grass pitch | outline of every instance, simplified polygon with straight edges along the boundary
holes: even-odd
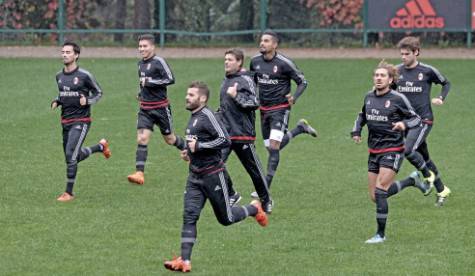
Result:
[[[434,194],[424,198],[416,189],[409,188],[389,200],[388,241],[379,245],[365,245],[364,241],[375,233],[375,206],[368,200],[366,173],[367,147],[352,143],[349,133],[366,91],[371,87],[371,73],[378,60],[296,60],[309,82],[309,87],[292,110],[290,128],[303,116],[318,129],[320,137],[316,139],[306,136],[297,137],[282,153],[280,166],[272,187],[275,206],[268,228],[261,228],[251,219],[226,228],[218,224],[208,204],[205,208],[198,225],[198,241],[193,250],[193,275],[381,275],[475,275],[475,228],[473,196],[474,131],[471,127],[474,116],[472,83],[475,62],[466,60],[429,60],[425,61],[439,68],[452,82],[452,90],[445,105],[435,108],[436,121],[429,139],[430,153],[441,171],[444,182],[452,189],[452,195],[444,208],[434,208]],[[179,254],[183,201],[182,196],[187,174],[187,164],[180,160],[176,149],[165,144],[157,129],[149,146],[149,157],[146,169],[146,183],[142,188],[127,183],[126,176],[134,171],[137,103],[135,97],[138,87],[135,59],[83,59],[79,64],[94,74],[104,91],[103,99],[93,107],[93,124],[84,145],[92,145],[104,136],[109,139],[113,155],[108,161],[98,154],[80,163],[75,191],[77,198],[71,203],[58,203],[55,198],[64,191],[66,170],[62,151],[59,113],[49,110],[50,101],[57,93],[54,76],[61,67],[60,59],[0,59],[0,130],[1,136],[0,167],[0,275],[169,275],[161,263],[174,253]],[[183,108],[186,87],[194,78],[207,82],[212,90],[210,107],[217,108],[218,91],[223,74],[222,60],[216,59],[201,59],[191,60],[171,59],[170,64],[178,82],[169,89],[176,132],[182,136],[190,113]],[[252,183],[235,156],[231,156],[227,166],[236,188],[246,198],[252,190]],[[264,165],[268,157],[259,138],[256,146]],[[413,169],[406,160],[398,178],[407,176]],[[440,87],[434,87],[433,94],[438,93]]]

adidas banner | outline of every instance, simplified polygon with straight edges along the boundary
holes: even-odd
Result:
[[[368,28],[381,29],[437,29],[452,28],[465,29],[469,25],[468,16],[467,4],[467,0],[368,0]]]

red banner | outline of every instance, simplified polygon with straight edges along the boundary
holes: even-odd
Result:
[[[475,0],[472,0],[472,29],[475,30]]]

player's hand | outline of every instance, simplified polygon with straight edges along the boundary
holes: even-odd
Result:
[[[431,101],[433,105],[435,105],[439,106],[444,104],[444,101],[440,98],[433,98]]]
[[[87,103],[87,98],[83,95],[81,95],[80,98],[80,104],[81,106],[85,106]]]
[[[54,110],[58,107],[58,105],[57,101],[53,101],[51,104],[51,109]]]
[[[181,158],[185,161],[188,162],[190,161],[190,158],[189,158],[187,150],[185,149],[186,150],[181,150],[180,153]]]
[[[196,138],[192,138],[192,139],[187,140],[187,143],[188,147],[193,154],[196,150],[196,142],[197,142]]]
[[[232,86],[228,87],[227,92],[227,94],[233,98],[235,98],[237,95],[237,90],[238,84],[237,82]]]
[[[286,95],[286,97],[290,105],[293,105],[295,103],[295,99],[294,98],[291,94],[292,93],[290,93]]]
[[[392,130],[398,130],[403,131],[407,128],[406,127],[404,123],[400,121],[401,122],[392,123],[393,127]]]
[[[357,144],[359,144],[363,141],[362,140],[361,136],[354,136],[352,137],[353,141]]]

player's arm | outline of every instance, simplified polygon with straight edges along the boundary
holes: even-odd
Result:
[[[303,93],[307,87],[308,84],[303,73],[301,72],[293,62],[289,60],[288,68],[290,77],[294,80],[297,85],[296,91],[295,92],[293,96],[290,96],[292,101],[292,104],[295,104],[297,100]]]
[[[440,84],[442,87],[440,94],[436,97],[432,99],[432,103],[435,105],[442,105],[444,102],[450,90],[451,85],[447,78],[439,72],[436,68],[432,67],[431,66],[432,71],[432,75],[431,78],[433,83]]]
[[[234,84],[234,86],[228,88],[228,93],[234,100],[237,105],[241,108],[247,110],[256,110],[259,106],[259,102],[256,95],[256,87],[251,77],[244,75],[246,76],[242,76],[241,81]]]
[[[167,86],[175,83],[175,79],[173,74],[169,66],[163,58],[158,58],[158,62],[153,62],[153,66],[155,66],[155,72],[157,73],[150,77],[147,77],[144,79],[143,86],[150,87]]]
[[[396,105],[397,106],[400,113],[402,114],[403,120],[395,123],[393,123],[393,130],[400,130],[402,131],[420,126],[421,122],[421,118],[417,115],[409,101],[404,95],[400,95],[400,99]]]
[[[86,104],[88,105],[92,105],[98,102],[101,98],[103,93],[101,88],[96,80],[93,75],[88,75],[86,81],[86,85],[89,90],[89,95],[86,99]]]
[[[354,123],[353,128],[350,134],[351,134],[352,139],[357,143],[361,143],[361,135],[362,129],[366,124],[367,123],[365,113],[366,115],[365,106],[364,104],[361,111],[362,112],[359,112]]]
[[[218,121],[212,112],[208,110],[203,110],[207,116],[209,122],[203,125],[206,129],[214,138],[213,140],[204,142],[197,140],[195,146],[195,152],[204,149],[220,149],[225,148],[231,145],[231,141],[229,135],[225,129]]]
[[[50,105],[51,109],[53,109],[57,108],[57,107],[62,105],[62,103],[61,103],[59,94],[51,101]],[[56,83],[58,83],[59,79],[58,80],[58,75],[56,75]]]

